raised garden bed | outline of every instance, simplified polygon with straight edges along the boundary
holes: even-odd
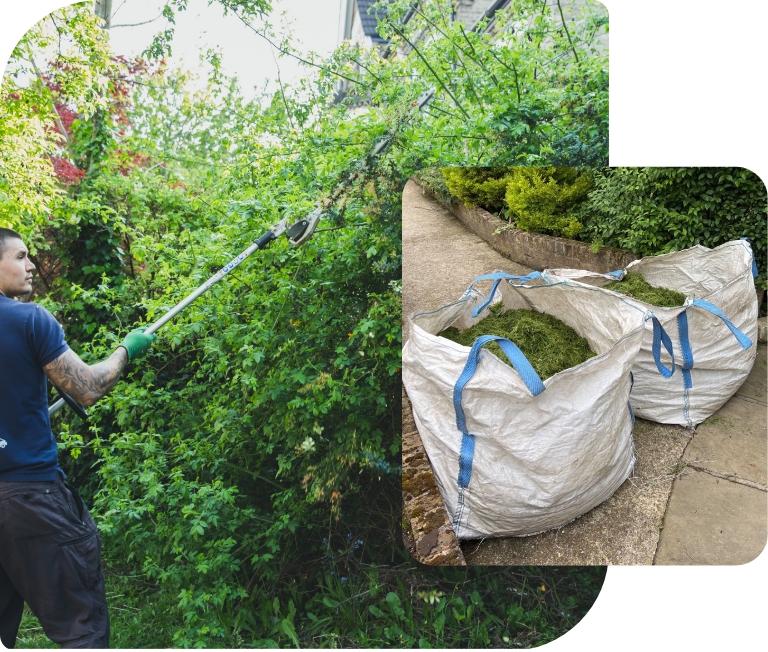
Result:
[[[589,244],[565,238],[524,231],[509,227],[508,223],[482,208],[447,202],[422,185],[423,192],[447,208],[471,231],[484,240],[499,253],[516,262],[538,271],[548,268],[577,268],[603,273],[624,267],[638,257],[630,251],[608,247],[603,248],[596,253]]]

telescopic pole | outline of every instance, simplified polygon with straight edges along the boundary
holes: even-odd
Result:
[[[145,333],[154,333],[186,308],[210,288],[221,280],[258,249],[262,249],[273,240],[286,231],[284,220],[268,231],[191,293],[162,316],[145,329]],[[87,413],[73,398],[58,390],[62,397],[49,406],[49,417],[59,411],[65,404],[69,404],[82,418],[87,418]]]

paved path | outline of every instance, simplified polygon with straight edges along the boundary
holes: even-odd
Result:
[[[723,564],[742,563],[755,557],[766,543],[766,346],[760,345],[757,364],[745,385],[717,414],[699,426],[695,433],[686,429],[637,420],[634,434],[638,462],[634,473],[610,499],[563,528],[532,537],[489,539],[461,544],[466,563],[487,564]],[[425,195],[416,183],[408,182],[403,195],[403,315],[435,308],[459,297],[474,276],[497,268],[519,274],[531,271],[499,255],[481,239],[465,229],[451,213]],[[446,519],[440,529],[440,538],[414,527],[416,556],[424,561],[441,556],[437,549],[428,554],[430,547],[445,544]],[[405,398],[403,428],[410,452],[421,445]],[[442,505],[435,483],[424,483],[425,469],[420,469],[422,501],[431,500],[433,505]],[[407,459],[403,461],[404,486],[414,478]],[[406,521],[409,517],[409,495],[405,495]]]

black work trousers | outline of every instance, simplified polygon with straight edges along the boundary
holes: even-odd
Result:
[[[100,556],[100,541],[96,526],[78,494],[70,489],[62,479],[54,482],[0,482],[0,639],[5,647],[14,647],[25,601],[38,619],[49,639],[66,648],[107,648],[109,640],[109,626]]]

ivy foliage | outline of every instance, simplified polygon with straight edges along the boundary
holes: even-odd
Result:
[[[25,46],[16,49],[9,70],[29,65],[29,75],[5,76],[0,110],[14,118],[0,126],[2,224],[19,228],[31,245],[41,282],[36,300],[52,309],[65,326],[69,343],[89,362],[105,356],[129,328],[155,320],[278,221],[296,222],[341,184],[347,184],[313,238],[296,250],[281,239],[243,264],[159,332],[154,349],[94,409],[87,425],[63,411],[54,421],[67,473],[94,506],[113,588],[129,597],[132,619],[117,636],[122,645],[200,647],[311,645],[375,646],[535,644],[550,640],[574,624],[594,601],[602,572],[446,573],[437,569],[416,570],[401,547],[399,481],[400,421],[400,195],[408,175],[428,164],[474,161],[490,165],[533,163],[556,156],[574,163],[606,158],[606,104],[604,9],[580,2],[565,30],[560,14],[541,1],[513,0],[488,35],[472,32],[451,20],[448,0],[423,1],[405,26],[400,22],[411,3],[394,1],[380,26],[397,57],[343,43],[328,60],[318,60],[275,31],[263,15],[267,2],[225,2],[221,4],[286,56],[301,57],[310,74],[297,86],[247,100],[211,56],[208,87],[192,92],[185,73],[168,69],[165,32],[144,58],[133,60],[111,54],[87,2],[53,14],[29,38],[39,75]],[[369,174],[359,174],[361,162],[386,133],[393,141]],[[58,37],[90,64],[89,73],[63,63]],[[422,114],[414,112],[415,99],[434,86],[437,95]],[[188,4],[173,0],[166,21]],[[345,623],[351,605],[365,617]],[[516,586],[513,600],[497,599]]]

